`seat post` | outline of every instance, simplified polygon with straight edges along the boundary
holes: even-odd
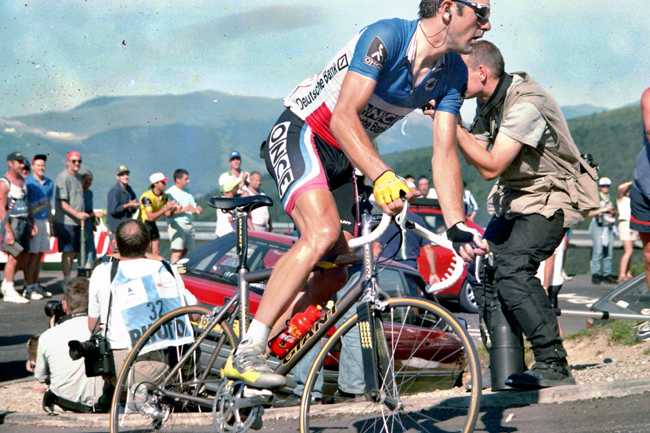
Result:
[[[249,291],[248,282],[244,279],[245,275],[249,270],[247,266],[248,234],[248,229],[247,222],[249,216],[247,212],[243,212],[235,211],[237,252],[239,259],[239,265],[237,270],[238,276],[238,287],[240,296],[239,309],[240,322],[239,320],[240,333],[239,335],[243,338],[247,331],[250,323],[249,316]]]

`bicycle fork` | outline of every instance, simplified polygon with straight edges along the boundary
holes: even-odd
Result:
[[[359,304],[357,308],[358,320],[362,357],[364,369],[365,388],[367,396],[375,403],[384,403],[392,412],[400,407],[398,399],[382,391],[382,383],[385,389],[392,390],[396,387],[390,353],[383,329],[379,311],[372,308],[372,302],[364,301]],[[398,395],[395,391],[392,395]]]

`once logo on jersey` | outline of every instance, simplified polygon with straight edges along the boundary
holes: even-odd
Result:
[[[294,179],[286,149],[286,143],[288,128],[291,122],[283,122],[275,126],[271,132],[269,140],[269,145],[270,159],[274,169],[275,176],[278,186],[280,198],[283,198],[288,187]]]
[[[382,69],[387,56],[387,51],[383,42],[379,37],[375,37],[370,45],[365,57],[364,62],[369,65],[375,67],[380,70]]]
[[[387,130],[404,117],[381,109],[369,103],[359,116],[359,118],[361,123],[365,130],[369,131],[376,134],[380,134]]]
[[[426,92],[430,92],[433,91],[437,84],[437,79],[435,78],[431,78],[425,82],[425,84],[424,88]]]

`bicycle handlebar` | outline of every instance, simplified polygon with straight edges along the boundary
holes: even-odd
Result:
[[[427,293],[435,293],[450,287],[460,279],[464,268],[464,260],[458,256],[453,248],[452,242],[432,232],[416,223],[409,221],[413,226],[412,230],[417,234],[435,244],[451,250],[454,254],[451,265],[451,270],[446,272],[440,282],[428,285],[426,289]],[[349,248],[354,249],[375,241],[381,237],[391,223],[392,217],[386,214],[383,214],[381,221],[377,228],[367,235],[352,239],[348,242]],[[405,212],[401,215],[406,218]]]

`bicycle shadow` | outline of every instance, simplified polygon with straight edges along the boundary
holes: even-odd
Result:
[[[441,433],[460,430],[466,414],[465,408],[469,403],[469,396],[453,397],[444,400],[434,407],[403,413],[398,424],[406,431],[413,431],[417,432],[424,431],[428,433]],[[483,395],[478,419],[475,431],[483,431],[491,433],[509,433],[519,431],[519,427],[504,425],[506,421],[506,410],[538,404],[540,400],[538,391],[518,391],[514,390],[491,393]],[[372,432],[369,426],[375,425],[380,432],[386,421],[380,417],[373,417],[355,421],[353,425],[357,431]]]

